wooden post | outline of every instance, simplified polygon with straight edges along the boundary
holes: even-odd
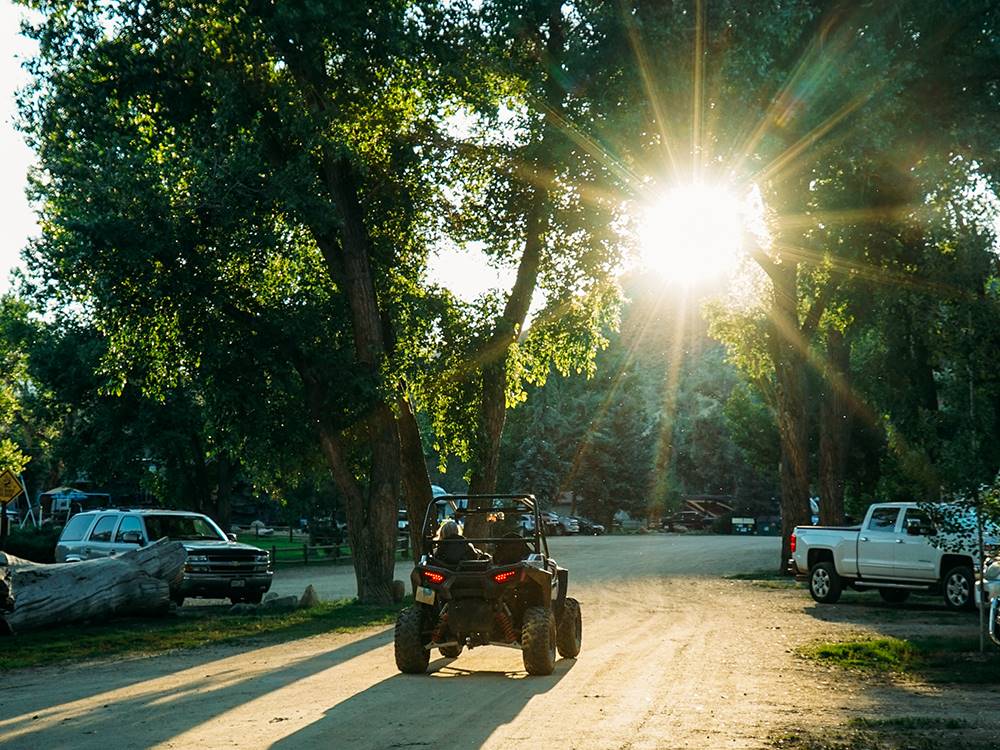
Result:
[[[309,549],[308,544],[303,544],[303,548],[304,562],[306,564],[308,564],[309,560]]]

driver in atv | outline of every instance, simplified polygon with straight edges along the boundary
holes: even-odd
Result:
[[[485,558],[485,554],[470,543],[462,536],[458,523],[451,518],[442,522],[435,537],[435,544],[433,552],[433,557],[448,566],[453,567],[466,560],[473,560]]]

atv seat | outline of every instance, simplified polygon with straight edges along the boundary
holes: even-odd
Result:
[[[509,565],[517,563],[527,558],[531,553],[531,549],[527,542],[516,532],[508,532],[501,541],[496,542],[494,554],[494,564],[498,566]]]
[[[457,570],[464,561],[477,561],[482,553],[460,536],[439,541],[434,547],[430,558],[439,566],[451,569]]]

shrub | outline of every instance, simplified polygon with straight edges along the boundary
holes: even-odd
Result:
[[[3,551],[22,558],[40,563],[53,563],[55,547],[62,530],[61,526],[46,525],[40,528],[31,527],[25,528],[12,528],[2,547]]]

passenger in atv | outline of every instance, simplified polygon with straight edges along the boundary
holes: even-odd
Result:
[[[480,559],[486,556],[462,536],[457,522],[449,518],[441,524],[435,537],[436,542],[432,555],[438,561],[448,566],[457,566],[461,561]]]
[[[505,533],[502,539],[495,544],[494,559],[494,564],[499,566],[515,564],[527,558],[531,553],[531,548],[521,535],[516,530]]]

